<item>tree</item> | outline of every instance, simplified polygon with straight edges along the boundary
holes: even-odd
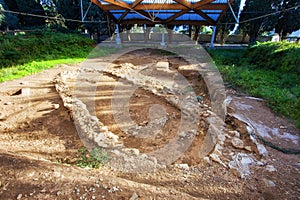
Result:
[[[77,20],[81,20],[80,17],[80,4],[79,0],[54,0],[54,2],[57,8],[58,13],[60,13],[64,18]],[[65,24],[70,30],[77,30],[79,27],[81,23],[79,22],[66,21]]]
[[[300,9],[299,7],[297,8],[282,12],[283,13],[278,14],[278,18],[276,23],[275,26],[275,32],[279,34],[281,37],[285,37],[286,36],[290,33],[292,32],[300,29]],[[281,10],[285,10],[296,6],[300,4],[298,0],[284,0],[278,5],[278,9]]]
[[[17,12],[27,13],[39,15],[45,15],[44,11],[38,0],[4,0],[7,5],[9,9],[9,10]],[[25,27],[40,26],[45,24],[45,19],[43,18],[31,16],[28,16],[20,14],[19,16],[18,14],[19,24],[21,27]]]
[[[40,3],[42,6],[44,10],[46,15],[50,17],[54,17],[57,19],[48,18],[46,21],[47,25],[51,27],[56,26],[56,27],[59,26],[64,27],[63,17],[58,13],[57,8],[53,1],[51,0],[41,0]]]
[[[276,22],[276,17],[275,15],[271,15],[267,17],[255,19],[256,20],[247,21],[245,20],[253,19],[260,16],[270,13],[275,12],[277,8],[278,2],[279,1],[273,0],[247,0],[243,11],[241,14],[240,20],[241,22],[246,21],[245,23],[240,24],[240,29],[241,29],[247,32],[250,38],[249,41],[250,44],[254,44],[256,41],[260,33],[273,30],[274,26]]]
[[[236,21],[235,17],[231,10],[227,10],[225,14],[221,19],[217,27],[217,33],[221,34],[220,35],[220,43],[223,44],[224,44],[229,34],[234,28]],[[240,0],[237,0],[233,2],[232,7],[235,12],[235,15],[237,15],[237,11],[239,10]]]
[[[100,40],[100,29],[103,28],[102,22],[107,21],[106,16],[102,10],[100,10],[98,6],[94,4],[91,4],[90,6],[89,2],[85,1],[83,3],[83,9],[85,13],[86,11],[86,16],[84,20],[85,21],[91,21],[87,23],[84,23],[84,28],[88,30],[90,36],[92,39],[92,35],[96,32],[98,37],[98,40]],[[88,12],[87,12],[88,7],[89,8]],[[91,22],[94,21],[96,22]]]
[[[9,10],[8,6],[7,5],[4,0],[0,0],[0,29],[2,30],[9,29],[16,29],[18,26],[18,18],[14,15],[10,13],[7,13],[1,12],[1,10]]]

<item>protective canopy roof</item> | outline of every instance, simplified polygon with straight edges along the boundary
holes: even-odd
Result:
[[[98,6],[110,16],[116,23],[121,24],[143,24],[188,25],[216,25],[226,11],[234,0],[92,0],[92,2]]]

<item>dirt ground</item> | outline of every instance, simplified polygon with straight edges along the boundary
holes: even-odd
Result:
[[[58,74],[66,70],[75,70],[80,66],[67,66],[63,65],[43,72],[16,80],[0,83],[0,199],[131,199],[285,199],[300,199],[300,164],[299,155],[286,154],[268,147],[269,156],[261,159],[267,164],[263,166],[255,166],[251,167],[252,174],[246,179],[242,179],[228,169],[215,162],[208,163],[198,158],[193,153],[202,140],[201,136],[197,137],[189,152],[176,163],[189,163],[189,170],[182,169],[172,165],[154,172],[142,173],[126,173],[112,170],[109,166],[104,165],[98,169],[82,168],[78,167],[74,164],[80,157],[78,150],[83,144],[78,135],[68,110],[64,107],[60,98],[54,87],[53,79]],[[130,113],[137,124],[147,123],[148,119],[146,113],[150,104],[157,103],[162,104],[168,114],[175,116],[173,120],[168,122],[164,128],[163,133],[159,133],[152,139],[144,140],[126,135],[114,124],[113,118],[109,113],[110,95],[115,77],[108,76],[107,80],[112,84],[98,88],[98,94],[104,98],[96,101],[97,115],[112,132],[117,133],[127,147],[137,148],[142,152],[148,152],[160,147],[171,138],[178,125],[180,114],[178,110],[160,98],[140,88],[135,93],[130,102]],[[290,128],[297,132],[287,119],[276,117],[280,121],[280,125]],[[134,59],[134,64],[143,63],[144,59]],[[196,91],[202,94],[206,92],[205,87]],[[266,165],[274,166],[275,170],[267,170]],[[262,102],[258,105],[268,110]],[[175,69],[179,66],[170,64]],[[271,122],[276,125],[276,120]],[[232,95],[232,89],[228,92]],[[130,62],[129,58],[126,62]]]

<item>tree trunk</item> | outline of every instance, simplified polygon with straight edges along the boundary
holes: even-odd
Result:
[[[191,39],[192,35],[192,25],[189,25],[189,30],[188,28],[189,32],[189,36]]]
[[[241,43],[245,43],[245,41],[247,34],[246,32],[243,32],[243,34],[242,38]]]
[[[196,26],[195,28],[195,32],[194,39],[196,41],[198,41],[198,38],[200,30],[200,26]]]
[[[250,36],[249,41],[249,45],[251,46],[255,44],[257,40],[258,35],[254,33],[250,34],[249,33],[249,38]]]

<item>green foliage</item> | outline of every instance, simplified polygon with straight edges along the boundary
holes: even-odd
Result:
[[[93,48],[95,42],[79,35],[71,34],[54,33],[44,32],[38,32],[34,33],[30,33],[30,38],[26,38],[23,36],[14,36],[12,37],[6,36],[4,40],[0,39],[0,82],[18,78],[35,73],[39,72],[46,69],[51,68],[59,64],[69,64],[81,62],[85,60]],[[104,56],[116,52],[116,48],[108,48],[96,47],[93,56],[96,57]]]
[[[247,57],[247,62],[256,68],[265,69],[269,69],[278,71],[283,72],[288,72],[292,71],[297,73],[300,77],[300,69],[299,65],[300,61],[300,44],[287,42],[272,42],[258,43],[252,47],[246,52],[245,57]]]
[[[77,58],[82,58],[86,57],[93,47],[95,43],[91,40],[86,38],[79,35],[71,34],[54,33],[48,32],[38,32],[32,33],[30,38],[16,37],[7,38],[0,42],[0,67],[4,68],[16,65],[20,65],[34,61],[54,60],[58,59]]]
[[[297,68],[296,63],[298,58],[295,52],[299,52],[297,45],[283,42],[281,43],[268,43],[261,43],[247,50],[242,51],[238,50],[224,50],[210,51],[211,56],[213,57],[222,75],[223,74],[226,81],[254,96],[266,99],[269,106],[275,111],[291,119],[295,120],[297,128],[300,128],[300,88],[299,67]],[[277,55],[281,52],[285,52],[280,54],[281,56]]]
[[[244,49],[227,49],[225,50],[221,49],[218,49],[214,50],[210,50],[209,52],[214,59],[214,62],[218,65],[237,65],[241,64],[242,60],[241,58],[242,58],[246,50]]]
[[[18,22],[18,18],[14,15],[10,13],[7,13],[1,12],[1,10],[8,10],[8,7],[4,0],[0,0],[0,25],[0,30],[11,29],[16,29],[17,27]]]
[[[77,166],[81,167],[98,168],[106,162],[109,158],[106,151],[103,149],[101,149],[95,148],[90,151],[88,151],[85,147],[81,147],[78,151],[79,151],[81,157],[80,160],[77,161]]]
[[[288,34],[300,29],[300,16],[299,7],[297,9],[293,9],[286,12],[279,13],[277,16],[277,21],[275,25],[275,32],[281,34],[279,35],[284,37],[288,35]],[[282,0],[280,4],[277,6],[279,7],[278,10],[284,10],[298,5],[299,6],[299,0]]]

